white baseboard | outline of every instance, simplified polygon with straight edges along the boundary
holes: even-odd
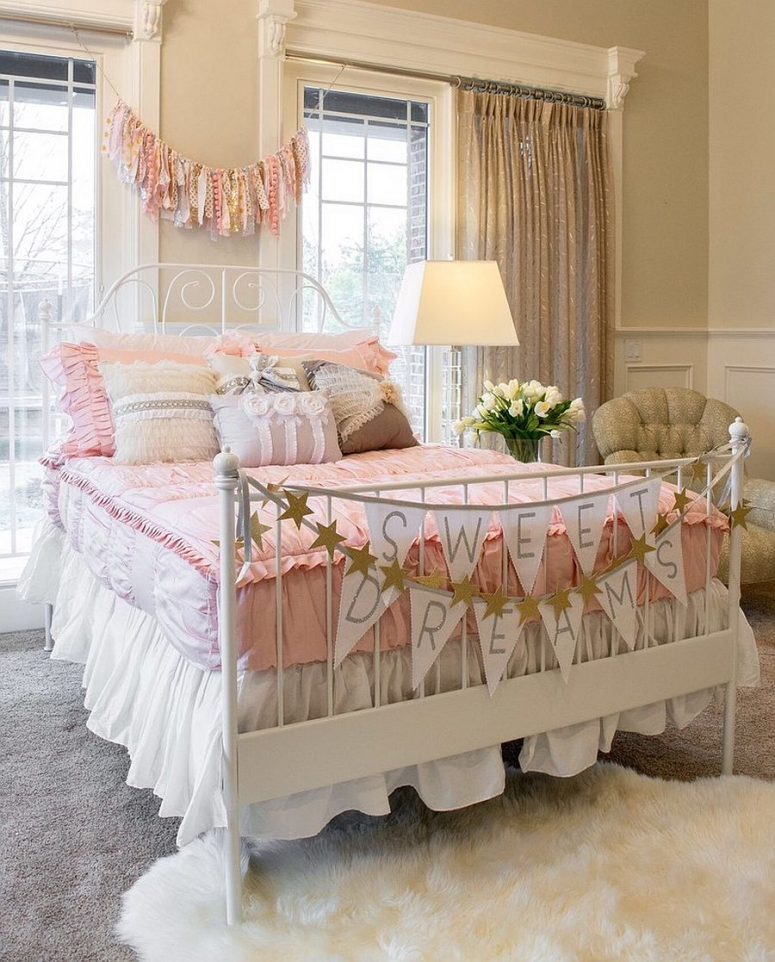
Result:
[[[19,598],[14,584],[0,585],[0,633],[34,629],[42,629],[44,625],[44,610],[42,605],[32,604],[25,602]]]

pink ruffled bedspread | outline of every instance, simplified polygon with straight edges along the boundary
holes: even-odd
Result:
[[[95,574],[121,598],[153,615],[168,639],[188,660],[205,669],[218,668],[220,660],[217,632],[218,504],[211,463],[158,464],[142,466],[116,465],[108,458],[95,457],[48,463],[47,489],[50,495],[50,513]],[[262,481],[306,484],[332,490],[338,487],[402,480],[409,490],[413,481],[514,473],[516,465],[510,457],[492,451],[425,446],[398,451],[372,452],[321,465],[261,468],[251,472]],[[315,533],[283,522],[284,667],[326,658],[325,549],[310,550]],[[238,617],[243,667],[260,671],[275,666],[275,529],[265,535],[263,551],[254,546],[254,560],[245,582],[238,590]],[[707,519],[704,501],[689,509],[682,530],[687,591],[704,586],[709,526],[712,571],[716,570],[727,519],[717,512]],[[580,581],[581,573],[559,512],[555,511],[536,588],[548,592]],[[501,533],[495,513],[474,578],[483,590],[492,592],[502,580]],[[384,650],[406,644],[409,637],[409,604],[406,592],[382,616],[380,642]],[[333,500],[338,530],[352,547],[364,546],[370,535],[361,505]],[[432,513],[426,519],[425,571],[445,570],[442,548]],[[504,485],[498,481],[469,487],[470,503],[497,504],[503,501]],[[542,482],[526,480],[510,484],[510,502],[523,503],[543,498]],[[609,516],[600,545],[595,568],[600,571],[614,558],[614,523]],[[577,478],[556,478],[549,481],[550,499],[579,493]],[[463,490],[459,487],[429,489],[428,500],[444,504],[461,503]],[[618,518],[617,554],[627,552],[632,538],[622,518]],[[590,475],[585,482],[586,493],[611,486],[610,478]],[[663,485],[659,509],[665,513],[673,507],[673,486]],[[668,591],[648,575],[651,598],[669,597]],[[325,499],[309,498],[317,519],[325,522]],[[334,573],[335,616],[342,574],[339,562]],[[507,593],[523,593],[511,566]],[[275,519],[275,507],[264,507],[260,518],[268,525]],[[369,631],[355,650],[371,650],[374,638]],[[645,595],[647,574],[641,566],[638,592]],[[418,547],[415,543],[406,564],[417,564]],[[477,632],[472,613],[467,624],[471,635]],[[393,495],[414,499],[416,491]],[[520,466],[520,470],[542,470],[537,466]]]

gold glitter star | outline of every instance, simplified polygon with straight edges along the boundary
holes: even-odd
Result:
[[[737,508],[730,513],[730,520],[732,528],[741,527],[745,530],[747,530],[747,516],[753,509],[747,502],[743,501]]]
[[[329,525],[317,524],[317,529],[318,535],[316,539],[310,546],[311,550],[323,546],[328,552],[329,556],[333,559],[335,550],[337,549],[338,545],[346,540],[343,536],[339,535],[336,529],[336,520]]]
[[[651,533],[658,536],[669,527],[669,522],[666,514],[658,513],[657,520],[654,526],[651,530]]]
[[[689,497],[683,489],[680,491],[675,493],[673,510],[683,513],[686,509],[688,505],[692,503],[694,499]]]
[[[599,588],[597,580],[593,577],[584,576],[581,584],[577,590],[582,597],[585,603],[589,602],[594,599],[596,594],[602,593],[602,589]]]
[[[257,545],[259,549],[263,549],[263,534],[271,530],[271,526],[269,525],[262,524],[260,520],[257,512],[252,512],[250,519],[251,540]]]
[[[313,514],[313,510],[307,506],[308,495],[307,491],[300,495],[294,495],[291,491],[284,490],[283,495],[287,500],[288,506],[284,513],[281,514],[279,520],[292,519],[296,525],[300,529],[304,517]]]
[[[274,494],[283,494],[283,486],[288,479],[288,475],[281,481],[276,483],[274,482],[269,482],[266,486],[267,491]]]
[[[349,549],[350,565],[346,572],[346,576],[357,572],[368,577],[370,566],[377,560],[375,556],[370,553],[370,544],[368,541],[363,548],[353,548]]]
[[[499,616],[503,614],[503,610],[509,602],[509,597],[503,593],[501,585],[496,590],[496,591],[490,594],[483,594],[482,597],[487,603],[484,615],[484,619],[493,615]]]
[[[235,558],[236,556],[236,552],[244,548],[245,543],[243,538],[236,538],[234,548],[235,546]],[[211,541],[216,547],[220,549],[221,540],[212,539]]]
[[[403,592],[405,588],[406,573],[396,559],[388,566],[378,566],[385,576],[381,590],[384,592],[392,588],[396,588],[399,592]]]
[[[646,535],[644,534],[639,538],[634,540],[627,558],[636,558],[639,562],[643,563],[646,555],[650,552],[654,552],[655,548],[646,542]]]
[[[410,577],[412,581],[429,588],[441,589],[446,588],[447,582],[446,576],[440,570],[427,575],[417,576]]]
[[[569,597],[570,593],[570,589],[566,588],[560,589],[558,588],[554,594],[548,600],[554,609],[557,618],[564,611],[573,606]]]
[[[472,583],[468,576],[459,582],[452,582],[451,585],[453,592],[452,606],[462,602],[467,607],[471,605],[474,597],[479,594],[479,590],[477,586]]]
[[[540,618],[540,613],[538,599],[529,595],[516,605],[517,609],[520,613],[520,627],[530,619]]]

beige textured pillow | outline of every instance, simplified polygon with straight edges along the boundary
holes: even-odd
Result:
[[[304,361],[303,366],[311,387],[325,395],[330,401],[339,435],[342,454],[352,454],[375,450],[407,448],[418,445],[404,408],[399,387],[394,383],[376,375],[324,360]]]
[[[211,459],[219,449],[213,423],[213,415],[208,398],[215,388],[215,376],[208,368],[163,361],[158,363],[102,364],[101,368],[111,402],[116,431],[115,462],[132,464]]]

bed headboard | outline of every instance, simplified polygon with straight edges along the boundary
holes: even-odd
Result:
[[[221,265],[169,263],[155,263],[136,267],[122,275],[106,292],[87,323],[124,331],[213,334],[241,328],[328,330],[341,331],[350,326],[338,314],[327,292],[315,278],[301,271],[238,265]]]

